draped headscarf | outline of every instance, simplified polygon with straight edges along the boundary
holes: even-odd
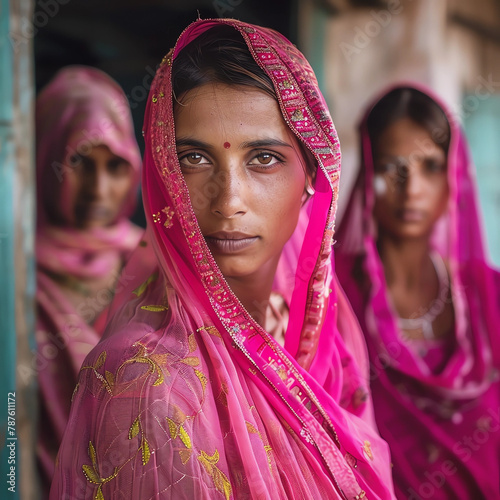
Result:
[[[398,498],[468,499],[473,498],[497,498],[500,494],[500,387],[498,381],[498,325],[500,314],[498,273],[489,267],[483,242],[482,229],[475,186],[475,174],[464,135],[456,118],[439,99],[422,87],[404,83],[390,88],[369,107],[360,127],[362,154],[362,166],[337,235],[335,255],[338,276],[363,329],[369,350],[371,365],[370,377],[377,424],[382,435],[390,445],[393,462],[393,475]],[[451,133],[447,159],[449,198],[446,211],[434,226],[430,241],[430,247],[441,255],[448,267],[454,315],[453,335],[445,341],[429,340],[405,340],[398,327],[398,315],[391,301],[385,278],[383,265],[377,249],[376,224],[372,215],[375,199],[373,149],[368,132],[367,123],[371,110],[382,97],[399,88],[408,88],[425,94],[435,101],[447,117]]]
[[[183,31],[174,49],[165,57],[153,81],[145,116],[144,131],[146,145],[143,180],[143,197],[148,225],[146,245],[139,247],[124,272],[142,278],[129,282],[117,299],[104,338],[84,363],[73,403],[72,414],[59,455],[59,465],[50,495],[54,500],[77,494],[99,498],[221,498],[297,498],[393,499],[388,449],[365,417],[371,405],[366,389],[366,376],[351,354],[365,356],[361,332],[333,276],[330,260],[340,166],[340,150],[335,130],[310,65],[290,42],[274,31],[232,20],[198,20]],[[231,26],[240,33],[253,58],[272,80],[284,120],[315,157],[318,166],[313,195],[292,238],[285,247],[275,286],[289,301],[290,315],[283,348],[251,317],[228,286],[201,233],[177,159],[171,81],[172,63],[184,47],[211,27],[222,25]],[[346,342],[338,331],[341,317]]]
[[[101,337],[104,312],[112,297],[112,290],[105,288],[93,299],[82,296],[81,304],[77,307],[69,301],[61,284],[67,282],[78,288],[86,280],[106,279],[114,270],[117,279],[121,268],[139,241],[142,231],[127,219],[135,207],[140,176],[141,160],[126,96],[118,84],[103,72],[94,68],[81,66],[70,66],[63,69],[40,91],[36,104],[37,223],[36,244],[37,274],[37,313],[36,336],[38,348],[33,365],[37,370],[40,392],[40,406],[38,456],[42,477],[48,492],[55,459],[69,415],[71,397],[82,362]],[[46,210],[50,197],[58,196],[52,204],[60,214],[67,214],[72,200],[68,200],[67,177],[71,166],[67,159],[76,153],[86,154],[99,145],[107,146],[111,152],[131,164],[132,185],[117,219],[109,226],[100,228],[78,229],[69,225],[56,225]]]

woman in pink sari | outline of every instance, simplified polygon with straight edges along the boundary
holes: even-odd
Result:
[[[36,250],[37,264],[37,313],[36,336],[38,348],[34,364],[37,368],[40,396],[38,458],[44,488],[48,496],[56,456],[69,415],[72,395],[83,360],[100,339],[116,281],[127,258],[140,239],[142,231],[127,219],[135,207],[141,161],[126,97],[118,84],[101,71],[89,67],[73,66],[62,69],[38,95],[36,111],[37,153],[37,186],[38,190]]]
[[[460,127],[442,103],[428,92],[412,85],[401,85],[391,89],[371,106],[361,125],[361,135],[363,166],[338,233],[335,255],[339,279],[358,317],[368,344],[371,363],[370,376],[377,424],[382,435],[390,444],[396,493],[399,499],[461,499],[500,498],[500,391],[498,372],[498,325],[500,318],[498,275],[487,264],[474,185],[474,172]]]
[[[370,424],[370,402],[366,389],[367,377],[352,355],[365,356],[360,330],[332,275],[330,261],[341,155],[335,130],[311,69],[299,51],[277,32],[231,20],[199,20],[184,30],[173,50],[165,57],[152,84],[144,125],[145,145],[143,196],[148,225],[148,246],[140,247],[124,272],[142,277],[130,283],[117,298],[104,337],[84,362],[73,401],[72,412],[60,451],[50,498],[141,499],[164,498],[265,499],[393,499],[388,448]],[[337,326],[344,328],[345,342]]]

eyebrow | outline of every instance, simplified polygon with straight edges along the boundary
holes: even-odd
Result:
[[[187,146],[193,147],[201,149],[212,149],[211,145],[202,141],[192,138],[187,137],[185,138],[181,138],[176,140],[176,147]]]
[[[262,148],[275,146],[282,147],[286,147],[293,148],[292,144],[276,139],[270,138],[261,140],[249,141],[243,142],[239,147],[239,149]],[[180,138],[176,140],[176,147],[188,146],[207,150],[214,149],[211,145],[205,142],[192,138],[187,137],[185,138]]]
[[[286,142],[276,139],[269,138],[269,139],[250,141],[245,142],[240,145],[240,148],[244,149],[251,148],[263,148],[273,146],[284,147],[288,147],[292,148],[293,146]]]

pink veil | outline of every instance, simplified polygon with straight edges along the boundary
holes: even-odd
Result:
[[[38,349],[32,365],[37,368],[40,391],[40,423],[38,456],[43,480],[48,491],[53,472],[55,458],[69,415],[71,397],[81,365],[86,355],[98,342],[102,333],[100,325],[106,313],[100,313],[102,306],[110,303],[113,294],[106,289],[98,296],[99,308],[91,300],[82,299],[81,307],[75,308],[59,284],[58,277],[68,277],[77,283],[81,280],[100,278],[108,275],[117,263],[124,262],[140,239],[142,231],[127,219],[135,207],[140,176],[141,160],[126,96],[117,83],[100,70],[82,66],[70,66],[61,70],[39,94],[36,105],[37,173],[37,222],[36,245],[37,273],[37,310],[36,337]],[[68,166],[67,158],[77,152],[83,153],[100,144],[108,146],[112,152],[126,159],[132,166],[133,186],[118,219],[110,227],[85,230],[53,225],[49,220],[46,210],[47,197],[54,196],[54,185],[60,184],[60,197],[56,208],[62,213],[68,210],[66,183]],[[31,371],[21,375],[31,376]]]
[[[413,88],[433,98],[446,114],[451,128],[451,139],[448,155],[448,175],[450,191],[448,210],[437,223],[432,236],[431,245],[448,263],[455,316],[454,338],[445,364],[438,370],[432,369],[413,347],[401,338],[397,324],[397,317],[387,292],[383,266],[377,250],[372,208],[374,203],[372,151],[367,129],[367,119],[372,108],[382,96],[378,97],[368,109],[360,127],[363,165],[338,232],[335,253],[337,273],[365,333],[371,360],[371,380],[376,420],[381,433],[390,445],[394,464],[393,472],[397,496],[401,498],[429,498],[428,492],[432,490],[432,498],[491,498],[499,495],[499,476],[500,428],[498,371],[499,365],[498,350],[494,347],[498,341],[497,326],[500,316],[498,273],[489,267],[484,246],[475,185],[475,174],[464,136],[456,119],[441,101],[421,86],[410,83],[401,83],[387,90],[384,95],[397,88]],[[463,441],[477,429],[489,435],[488,442],[470,446]]]
[[[355,355],[365,355],[359,328],[334,278],[330,259],[340,167],[340,149],[333,124],[310,67],[298,50],[277,32],[231,20],[198,20],[183,31],[174,49],[165,57],[152,84],[144,124],[146,147],[144,160],[143,197],[148,226],[144,245],[138,248],[123,273],[133,277],[116,298],[104,338],[85,361],[75,393],[72,414],[59,455],[59,463],[50,498],[65,498],[78,492],[98,498],[302,498],[387,499],[393,497],[387,446],[370,424],[370,403],[366,387],[366,374],[357,365],[348,343],[360,350]],[[222,23],[232,26],[241,34],[255,60],[273,81],[284,118],[298,138],[310,149],[319,164],[314,195],[303,212],[299,226],[285,248],[276,285],[290,301],[290,317],[284,349],[253,320],[226,283],[201,234],[177,159],[171,88],[171,65],[180,50],[204,31]],[[345,343],[337,327],[339,314],[343,319]]]

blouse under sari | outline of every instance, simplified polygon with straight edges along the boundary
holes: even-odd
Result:
[[[377,426],[391,448],[395,489],[398,498],[417,500],[431,498],[436,500],[461,499],[500,498],[500,398],[498,342],[498,324],[500,320],[499,274],[488,266],[484,248],[475,185],[475,172],[469,157],[465,138],[456,119],[439,100],[426,90],[413,84],[401,84],[429,95],[444,111],[450,124],[451,138],[447,161],[449,200],[445,214],[438,220],[431,236],[431,246],[447,263],[455,318],[453,333],[445,340],[406,340],[398,327],[398,315],[392,304],[385,279],[383,264],[376,247],[376,225],[372,215],[375,195],[373,186],[374,170],[371,145],[367,129],[367,121],[372,104],[361,124],[362,167],[338,233],[335,257],[339,279],[361,324],[368,345],[371,364],[370,376]]]
[[[392,499],[388,447],[369,423],[371,401],[366,389],[367,377],[352,353],[365,362],[365,349],[360,330],[332,274],[330,259],[340,167],[340,150],[335,130],[311,68],[300,52],[286,39],[274,31],[231,20],[198,20],[185,29],[173,50],[164,59],[152,83],[144,124],[145,145],[143,195],[148,227],[144,245],[138,248],[124,272],[135,277],[116,298],[104,338],[85,360],[76,389],[70,419],[60,451],[50,498],[141,499],[164,498],[265,499]],[[275,289],[289,302],[289,317],[284,348],[249,315],[226,283],[200,231],[176,154],[171,82],[172,61],[187,44],[209,28],[225,23],[239,32],[256,62],[272,79],[283,117],[295,135],[308,147],[318,163],[315,192],[280,260]]]

